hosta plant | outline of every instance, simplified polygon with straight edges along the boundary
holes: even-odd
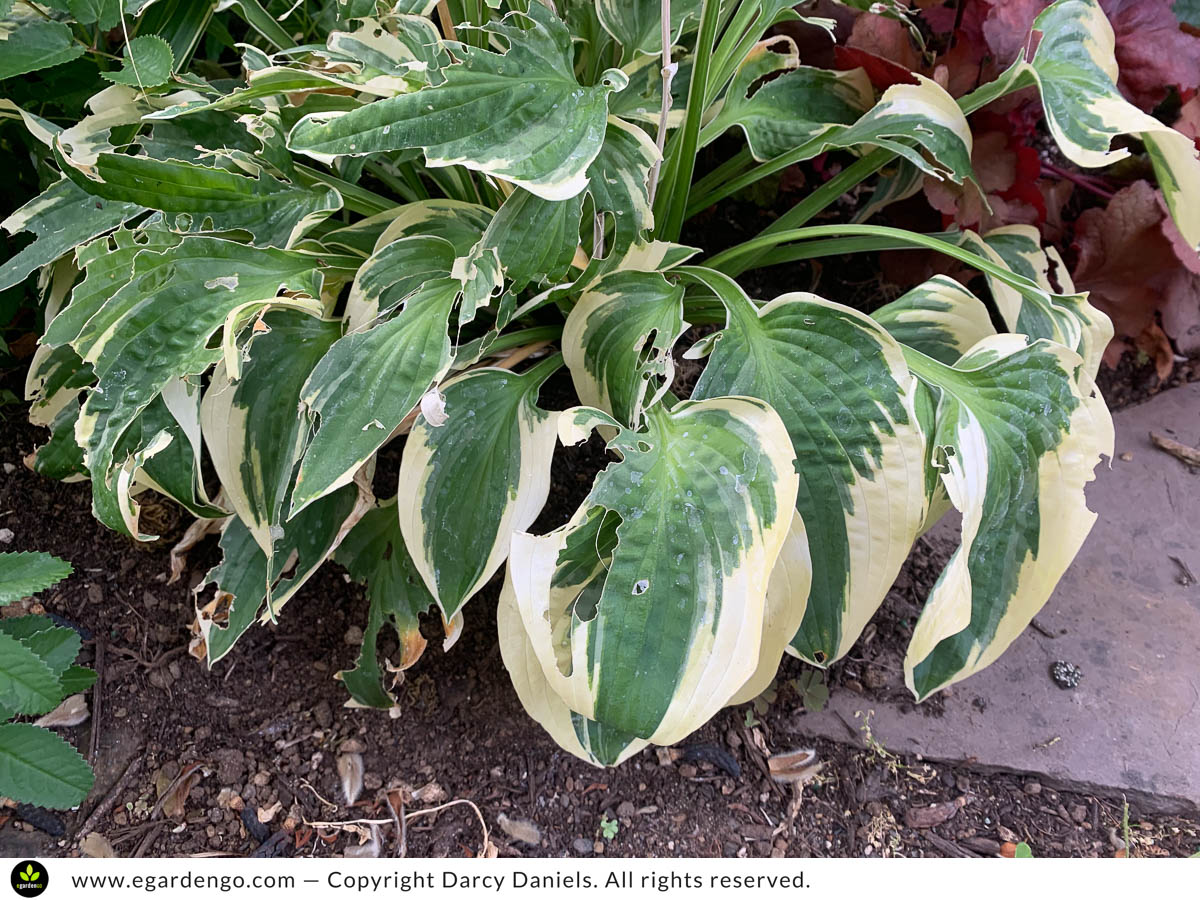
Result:
[[[73,664],[81,646],[81,638],[73,628],[58,625],[42,614],[0,618],[0,724],[0,746],[0,796],[20,802],[61,809],[77,806],[87,795],[94,781],[90,766],[70,744],[40,725],[49,722],[9,721],[17,717],[41,716],[53,712],[66,697],[80,694],[95,682],[96,672]],[[0,553],[0,608],[54,585],[71,573],[71,565],[45,553]]]
[[[881,602],[917,537],[953,506],[961,513],[961,543],[928,597],[904,662],[908,686],[921,699],[993,662],[1045,603],[1093,524],[1083,489],[1113,442],[1112,422],[1092,380],[1112,328],[1026,228],[920,234],[865,223],[809,224],[848,191],[902,160],[929,176],[972,188],[970,113],[1015,91],[1040,91],[1053,139],[1079,165],[1103,166],[1133,152],[1148,154],[1185,240],[1200,244],[1200,168],[1193,143],[1120,98],[1111,29],[1096,0],[1058,0],[1041,13],[1011,69],[956,101],[930,78],[876,92],[863,72],[810,69],[773,26],[809,13],[785,0],[651,2],[355,0],[330,5],[296,46],[256,38],[242,45],[238,77],[212,80],[178,69],[159,85],[116,84],[98,93],[82,122],[37,132],[62,178],[4,222],[33,236],[13,276],[40,269],[49,325],[28,376],[33,419],[52,435],[29,463],[52,477],[89,477],[98,519],[141,541],[136,494],[154,489],[220,526],[223,557],[198,590],[198,621],[210,664],[256,623],[274,622],[316,569],[331,558],[366,587],[371,606],[357,667],[340,674],[355,704],[395,709],[392,686],[425,648],[418,616],[435,609],[453,640],[468,602],[505,567],[497,617],[502,655],[524,708],[569,752],[612,765],[646,745],[678,742],[726,705],[752,699],[770,682],[785,651],[823,668],[846,655]],[[931,248],[982,272],[981,296],[944,277],[920,284],[871,315],[803,290],[756,298],[735,279],[749,269],[833,254]],[[679,242],[688,218],[762,178],[831,151],[851,162],[752,239],[716,254]],[[610,459],[566,523],[544,534],[530,531],[547,500],[555,452],[597,432]],[[373,492],[375,458],[388,446],[402,446],[396,490]],[[746,147],[697,179],[698,152],[723,136]],[[579,402],[550,404],[542,386],[564,369]],[[704,367],[688,393],[673,376],[681,356]],[[398,650],[380,661],[385,627],[397,633]],[[206,456],[221,487],[201,478]]]

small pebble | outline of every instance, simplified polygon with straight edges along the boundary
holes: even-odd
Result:
[[[1024,792],[1029,795],[1034,796],[1039,795],[1042,790],[1042,785],[1036,781],[1029,781],[1024,786]]]
[[[573,849],[581,855],[591,855],[593,851],[593,842],[585,838],[576,838],[572,843]]]
[[[15,536],[14,532],[10,529],[6,528],[2,528],[0,531],[0,544],[9,544],[14,540]]]

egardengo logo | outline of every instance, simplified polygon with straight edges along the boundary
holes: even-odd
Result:
[[[35,861],[25,860],[17,864],[12,871],[11,878],[12,889],[18,896],[31,898],[40,896],[46,889],[48,882],[48,877],[43,865]]]

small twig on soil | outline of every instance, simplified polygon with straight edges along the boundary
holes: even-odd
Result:
[[[138,754],[133,758],[120,778],[109,792],[93,809],[76,832],[75,838],[76,842],[95,829],[97,824],[114,806],[122,793],[139,773],[144,761],[144,756]]]
[[[162,652],[153,659],[148,661],[141,655],[135,651],[125,648],[116,646],[112,648],[116,653],[134,660],[141,666],[147,670],[153,670],[161,667],[171,660],[186,653],[189,646],[185,644]]]
[[[1033,629],[1048,639],[1056,639],[1057,635],[1044,627],[1035,619],[1031,620],[1030,625]]]
[[[105,676],[105,660],[106,640],[102,635],[98,635],[95,640],[95,654],[94,669],[96,673],[96,679],[93,691],[93,698],[92,721],[89,740],[88,763],[94,768],[96,761],[103,715],[102,700]]]
[[[166,824],[162,822],[157,822],[155,827],[148,831],[138,846],[132,858],[140,858],[144,856],[147,851],[161,833]]]
[[[1194,448],[1156,432],[1150,432],[1150,439],[1157,447],[1174,456],[1189,466],[1200,467],[1200,449]]]

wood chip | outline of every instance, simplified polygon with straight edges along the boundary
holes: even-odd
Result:
[[[1150,439],[1156,446],[1187,464],[1194,467],[1200,467],[1200,449],[1194,448],[1156,432],[1150,432]]]

